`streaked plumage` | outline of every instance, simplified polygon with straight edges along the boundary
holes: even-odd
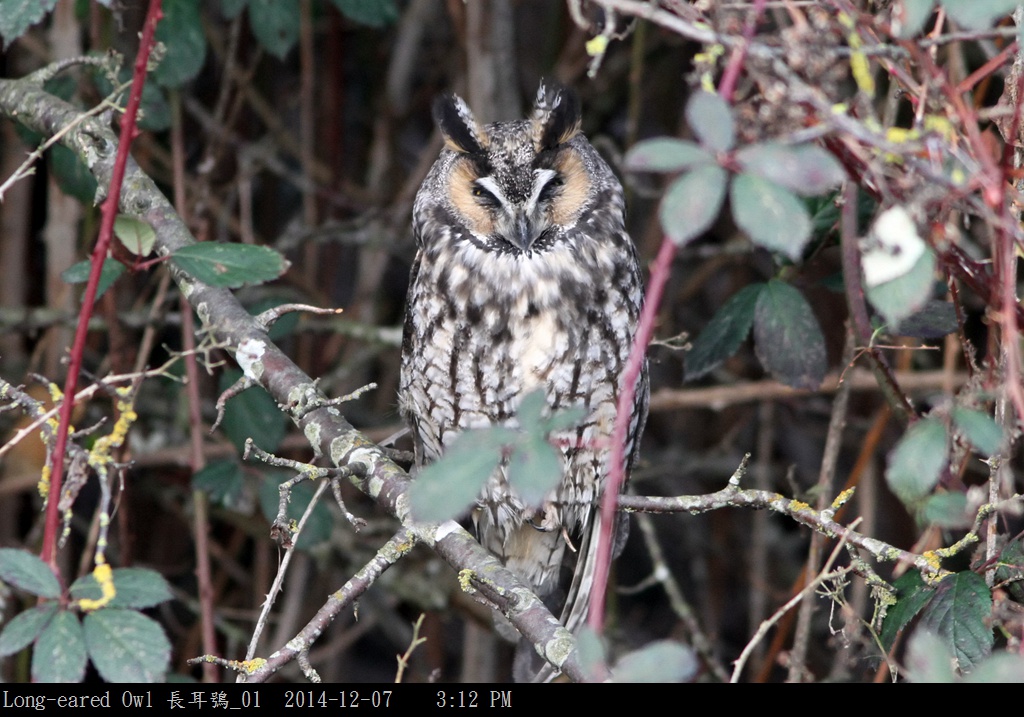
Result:
[[[497,424],[513,425],[519,399],[532,390],[543,386],[551,409],[582,405],[590,414],[578,429],[558,437],[564,461],[563,481],[540,506],[525,505],[509,488],[500,469],[492,476],[472,513],[480,541],[544,597],[556,587],[568,539],[579,552],[562,620],[572,630],[585,618],[593,569],[600,496],[604,485],[620,380],[631,346],[642,303],[642,276],[634,246],[624,229],[624,192],[611,170],[580,132],[579,104],[569,91],[541,84],[531,119],[479,126],[465,103],[455,95],[439,99],[434,111],[446,145],[416,196],[413,219],[418,248],[411,279],[405,325],[399,407],[412,430],[418,464],[435,460],[462,430]],[[626,456],[631,465],[646,415],[648,392],[646,369],[638,387]]]

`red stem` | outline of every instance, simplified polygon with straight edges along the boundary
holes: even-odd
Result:
[[[740,72],[746,56],[747,48],[756,30],[756,25],[764,11],[767,0],[755,0],[753,9],[747,16],[743,34],[744,42],[735,47],[725,70],[719,86],[719,94],[727,102],[731,103]]]
[[[665,237],[653,265],[639,324],[623,376],[617,404],[617,413],[612,435],[608,482],[604,487],[601,508],[601,531],[596,559],[594,582],[591,590],[588,623],[594,631],[600,633],[603,627],[612,538],[619,493],[624,480],[625,447],[632,418],[637,385],[644,364],[647,348],[653,335],[655,321],[677,246]]]
[[[144,24],[142,37],[134,67],[133,81],[126,109],[122,118],[118,149],[106,200],[102,203],[100,232],[92,255],[91,271],[85,292],[70,356],[70,362],[64,388],[64,399],[60,411],[60,419],[51,465],[51,473],[41,558],[56,570],[56,547],[60,518],[58,508],[62,485],[64,460],[71,417],[85,345],[103,263],[108,251],[119,206],[119,201],[130,145],[137,133],[136,122],[149,56],[154,43],[156,25],[162,16],[160,0],[151,0]]]

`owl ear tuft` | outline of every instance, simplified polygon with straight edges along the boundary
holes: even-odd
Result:
[[[532,129],[532,139],[537,152],[553,149],[559,145],[569,141],[580,132],[581,126],[580,104],[575,92],[555,82],[542,80],[539,86],[531,119]]]
[[[456,152],[463,153],[478,153],[483,152],[487,145],[487,138],[468,106],[462,98],[454,94],[439,96],[433,106],[433,116],[444,138],[446,147]]]

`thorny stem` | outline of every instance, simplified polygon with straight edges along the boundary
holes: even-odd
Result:
[[[624,480],[625,446],[632,418],[637,387],[644,365],[647,347],[653,335],[655,321],[665,286],[670,274],[672,261],[676,251],[676,245],[665,237],[651,270],[650,283],[646,294],[638,328],[623,375],[617,406],[616,418],[612,438],[612,450],[609,462],[609,477],[604,489],[601,507],[601,530],[596,558],[595,576],[590,598],[588,624],[598,634],[603,628],[606,589],[608,580],[612,538],[618,497]]]
[[[63,465],[76,390],[91,316],[103,263],[110,245],[131,143],[136,135],[136,121],[150,54],[154,44],[156,26],[162,16],[160,0],[150,0],[150,6],[144,23],[141,41],[135,63],[132,87],[122,121],[118,147],[107,197],[102,206],[102,216],[99,235],[93,252],[91,270],[82,302],[82,306],[70,356],[70,363],[64,389],[64,396],[50,470],[51,474],[41,558],[52,566],[56,567],[56,546],[60,519],[58,507],[62,485]]]

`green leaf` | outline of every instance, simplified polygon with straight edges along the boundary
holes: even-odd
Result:
[[[637,142],[624,157],[624,166],[628,171],[643,172],[675,172],[714,162],[714,157],[704,149],[692,142],[664,137]]]
[[[799,198],[786,189],[766,180],[745,173],[734,177],[730,192],[732,214],[736,223],[751,239],[754,243],[770,250],[779,252],[797,261],[811,235],[811,220],[806,208]]]
[[[249,0],[220,0],[221,14],[226,19],[231,20],[238,16],[247,6]]]
[[[952,418],[955,425],[978,452],[986,456],[990,456],[998,451],[1003,441],[1003,432],[999,424],[985,412],[958,406],[952,410]]]
[[[11,548],[0,548],[0,580],[12,586],[37,596],[54,599],[61,595],[61,588],[58,580],[48,565],[36,556],[25,551]]]
[[[236,506],[244,488],[243,473],[241,466],[236,460],[226,460],[212,461],[201,470],[193,475],[192,482],[192,489],[206,492],[212,501],[230,508]]]
[[[115,219],[114,228],[114,233],[126,249],[137,256],[143,257],[148,255],[152,250],[156,239],[155,232],[149,224],[139,219],[120,213]]]
[[[112,609],[95,610],[84,618],[84,635],[90,658],[102,677],[109,682],[143,682],[148,683],[164,681],[169,666],[170,654],[170,644],[160,625],[150,618],[134,610]]]
[[[920,513],[922,522],[945,528],[964,528],[969,527],[973,521],[973,516],[967,513],[967,499],[964,493],[937,493],[927,497]]]
[[[126,270],[125,266],[115,259],[107,258],[103,264],[97,289],[95,300],[100,298]],[[72,284],[87,282],[91,271],[91,261],[87,260],[76,263],[61,273],[61,278],[66,282]]]
[[[955,308],[951,302],[935,300],[928,300],[922,308],[910,316],[902,320],[892,331],[894,335],[914,337],[924,339],[936,339],[957,331],[958,326]]]
[[[944,640],[927,629],[917,629],[910,639],[905,660],[907,679],[912,682],[937,684],[954,682],[956,676],[952,667],[952,657]]]
[[[295,543],[296,549],[309,550],[329,539],[334,525],[334,519],[325,501],[321,497],[305,524]],[[273,521],[278,513],[280,498],[280,484],[293,476],[282,471],[268,471],[268,478],[261,483],[259,490],[259,496],[261,508],[268,521]],[[287,514],[297,524],[313,499],[318,485],[315,481],[308,480],[292,486]]]
[[[979,665],[964,679],[964,683],[977,684],[995,684],[1024,683],[1024,657],[1018,654],[1000,653],[991,656]]]
[[[694,133],[705,147],[713,151],[727,151],[733,147],[735,140],[735,131],[733,118],[729,106],[719,95],[703,91],[697,91],[690,99],[685,110],[687,120]]]
[[[42,631],[33,651],[31,673],[34,681],[48,683],[69,683],[80,682],[84,676],[87,661],[86,648],[82,628],[77,616],[67,611],[59,611]]]
[[[983,30],[989,28],[998,19],[1010,14],[1020,4],[1020,0],[942,0],[942,4],[948,15],[953,21],[969,30]]]
[[[995,576],[997,583],[1001,584],[1004,589],[1008,590],[1012,598],[1019,603],[1024,602],[1024,545],[1021,540],[1017,539],[1006,544],[999,556]]]
[[[897,601],[895,605],[889,608],[883,621],[880,639],[885,650],[891,649],[898,635],[920,612],[934,596],[935,588],[925,584],[918,570],[910,570],[899,578],[893,584],[897,594]]]
[[[166,46],[166,55],[153,73],[154,80],[163,87],[172,88],[179,87],[197,76],[205,63],[206,53],[206,41],[203,29],[199,0],[164,0],[162,7],[164,16],[156,27],[156,39]]]
[[[933,12],[935,0],[900,0],[903,9],[897,8],[896,12],[899,23],[895,28],[898,37],[905,39],[917,35]]]
[[[37,640],[57,611],[58,607],[57,602],[50,602],[26,610],[12,618],[4,627],[0,635],[0,657],[10,656],[20,651]]]
[[[171,254],[171,260],[176,266],[196,279],[212,286],[230,288],[237,288],[245,284],[258,284],[272,280],[286,272],[290,264],[281,254],[268,247],[252,245],[203,242],[184,247]]]
[[[560,483],[563,471],[562,459],[558,451],[548,443],[544,436],[525,436],[516,445],[508,462],[507,481],[526,505],[539,505],[547,494]]]
[[[846,176],[841,164],[829,153],[816,145],[803,145],[793,146],[774,143],[748,145],[737,152],[736,158],[745,171],[797,193],[808,196],[820,195],[836,187]]]
[[[3,40],[5,50],[9,49],[11,43],[25,33],[29,27],[41,21],[56,6],[57,0],[0,0],[0,36]]]
[[[517,417],[521,426],[529,426],[534,425],[542,420],[543,414],[547,408],[547,401],[545,391],[542,387],[530,392],[520,400],[517,410]]]
[[[553,432],[569,430],[578,426],[587,417],[587,412],[585,408],[581,406],[573,406],[575,407],[564,408],[559,410],[555,413],[548,417],[541,419],[537,426],[537,433],[545,436]],[[526,426],[527,432],[534,432],[530,426]]]
[[[577,659],[585,675],[589,676],[591,680],[596,680],[601,674],[606,661],[605,650],[601,637],[588,626],[584,625],[580,629],[577,636],[576,647]]]
[[[684,174],[672,182],[661,202],[659,216],[662,227],[668,237],[678,246],[683,246],[697,238],[710,228],[718,216],[725,194],[729,174],[718,165],[708,165],[693,170]]]
[[[691,681],[697,674],[699,664],[692,650],[676,642],[665,640],[648,644],[644,648],[627,654],[618,662],[612,671],[612,681],[618,683],[657,683]]]
[[[155,570],[143,568],[121,568],[113,570],[113,580],[117,595],[104,607],[115,608],[131,608],[140,609],[152,607],[173,598],[170,587],[165,579]],[[102,597],[102,590],[91,573],[76,580],[69,589],[74,600],[86,599],[97,600]]]
[[[929,418],[917,422],[909,428],[889,456],[889,465],[886,471],[886,480],[891,490],[907,505],[913,505],[929,494],[937,483],[948,459],[948,439],[945,426],[940,420]]]
[[[414,480],[409,491],[412,512],[416,520],[430,522],[440,522],[463,514],[468,506],[477,498],[487,481],[502,462],[504,446],[517,443],[519,437],[516,431],[496,426],[462,433],[446,448],[443,456],[437,461],[425,467]]]
[[[685,358],[685,372],[686,380],[692,380],[707,374],[735,353],[748,334],[753,321],[758,297],[766,285],[762,283],[756,283],[742,289],[731,297],[717,312],[695,341]]]
[[[59,187],[66,194],[77,199],[84,204],[90,206],[96,201],[97,185],[96,178],[81,160],[75,152],[63,145],[58,144],[51,147],[48,151],[50,166]]]
[[[255,385],[231,398],[226,402],[222,428],[240,454],[244,452],[245,440],[250,437],[259,448],[272,453],[277,449],[286,432],[286,419],[273,399],[262,387]],[[220,392],[227,390],[242,374],[236,370],[223,371],[220,382]]]
[[[755,343],[755,352],[763,366],[779,381],[796,388],[817,389],[820,385],[827,369],[826,348],[819,324],[806,300],[798,290],[782,281],[773,278],[760,291],[756,301],[753,327]]]
[[[249,0],[249,20],[253,33],[262,46],[270,53],[283,60],[298,39],[300,20],[300,3],[277,0]]]
[[[927,249],[919,258],[910,271],[899,277],[866,289],[866,297],[887,323],[894,325],[918,311],[926,305],[932,293],[936,259],[931,249]]]
[[[991,653],[994,640],[992,629],[985,624],[990,617],[992,603],[991,594],[982,577],[970,571],[965,571],[945,578],[939,583],[935,595],[922,612],[921,625],[937,634],[954,654],[962,671],[966,673]]]
[[[361,24],[377,28],[389,25],[398,20],[399,12],[393,0],[332,0],[332,2],[343,15]]]

